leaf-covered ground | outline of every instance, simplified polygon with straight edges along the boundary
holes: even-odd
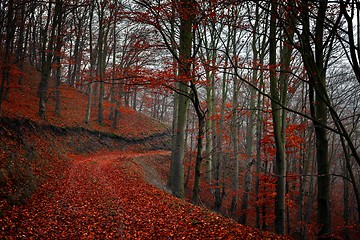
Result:
[[[23,73],[20,74],[23,76],[23,83],[19,84],[17,80],[19,76],[19,71],[15,66],[11,71],[11,80],[9,88],[9,94],[8,99],[3,102],[2,107],[2,115],[12,118],[26,118],[31,120],[40,124],[51,125],[63,127],[82,127],[86,129],[100,131],[106,133],[115,134],[123,137],[132,139],[137,138],[142,138],[162,133],[166,130],[166,126],[158,121],[137,112],[133,108],[122,106],[119,109],[119,116],[116,129],[111,128],[113,122],[109,119],[110,111],[116,105],[105,100],[103,107],[104,120],[102,124],[97,124],[97,112],[98,114],[97,104],[93,104],[91,111],[91,117],[89,125],[84,123],[88,101],[88,95],[64,83],[59,87],[60,97],[60,116],[55,115],[55,102],[53,86],[51,81],[46,106],[46,120],[41,119],[38,115],[38,101],[37,90],[40,79],[40,73],[30,66],[25,63],[25,68]],[[95,98],[92,102],[95,103]]]
[[[97,106],[93,105],[90,125],[84,124],[87,95],[64,84],[60,87],[61,99],[61,111],[60,116],[55,115],[54,110],[55,103],[53,90],[49,88],[46,120],[40,119],[37,114],[38,98],[36,93],[40,75],[33,67],[26,65],[23,73],[13,65],[8,99],[3,102],[2,109],[3,116],[0,123],[0,239],[179,239],[279,239],[275,235],[242,226],[227,218],[173,197],[164,190],[169,161],[169,153],[164,151],[143,151],[154,147],[145,145],[141,139],[152,136],[158,136],[167,131],[166,126],[127,107],[121,107],[117,129],[112,129],[109,118],[111,103],[104,101],[104,123],[99,125],[96,120]],[[128,150],[114,152],[109,150],[116,147],[107,136],[117,135],[127,139],[139,140],[136,145],[119,148]],[[76,129],[85,129],[98,132],[96,136],[81,131],[76,133]],[[9,196],[14,196],[15,205],[10,205]],[[23,84],[18,84],[19,73],[24,79]],[[87,153],[87,155],[76,155],[72,152]],[[107,134],[105,141],[101,136],[102,132]],[[158,140],[150,138],[150,142]]]
[[[148,157],[168,155],[162,150],[142,153],[126,152],[102,152],[85,156],[73,155],[67,170],[54,179],[48,181],[41,188],[24,206],[8,206],[8,210],[3,212],[4,217],[0,219],[0,237],[7,239],[37,239],[41,238],[56,239],[102,239],[106,238],[125,239],[279,239],[275,235],[242,226],[231,220],[173,197],[165,192],[160,190],[146,181],[144,171],[139,161]]]

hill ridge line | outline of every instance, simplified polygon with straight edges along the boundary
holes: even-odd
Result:
[[[139,143],[153,139],[159,137],[170,136],[169,130],[154,133],[146,136],[140,137],[130,137],[122,136],[113,132],[106,132],[88,128],[83,126],[62,126],[51,124],[52,123],[47,124],[39,123],[29,118],[23,117],[19,117],[21,118],[15,117],[1,116],[0,119],[1,122],[6,124],[12,122],[20,124],[26,123],[35,128],[34,126],[40,127],[44,127],[48,128],[53,131],[58,132],[58,130],[65,131],[76,131],[80,130],[92,134],[100,134],[99,138],[103,136],[115,139],[122,140],[128,143],[135,143],[133,144]]]

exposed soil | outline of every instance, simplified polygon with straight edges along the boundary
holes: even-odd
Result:
[[[162,159],[166,159],[166,165],[169,165],[170,157],[170,151],[158,151],[157,154],[152,154],[152,152],[148,152],[140,154],[139,154],[133,157],[133,160],[135,163],[140,165],[143,171],[145,176],[145,180],[151,184],[159,189],[164,191],[170,194],[171,190],[167,187],[166,180],[167,179],[163,179],[163,176],[156,167],[160,166],[156,163],[156,162]]]
[[[67,164],[68,155],[72,153],[77,154],[84,154],[107,150],[118,150],[135,149],[139,152],[153,150],[169,150],[170,137],[167,132],[156,132],[152,135],[137,137],[123,137],[118,135],[100,132],[95,130],[91,130],[81,127],[64,127],[41,124],[28,119],[22,119],[2,117],[0,121],[0,203],[3,198],[10,204],[22,204],[36,191],[37,187],[42,181],[46,181],[48,177],[55,177],[63,171]],[[0,215],[1,213],[1,203],[0,205]]]

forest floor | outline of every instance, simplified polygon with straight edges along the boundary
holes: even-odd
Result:
[[[0,239],[187,239],[284,239],[272,233],[261,231],[241,225],[230,219],[172,196],[166,187],[166,182],[169,166],[170,139],[166,125],[126,107],[120,107],[120,117],[116,129],[110,128],[112,124],[109,117],[113,104],[104,101],[104,123],[97,124],[97,107],[93,106],[90,124],[84,124],[87,95],[65,84],[60,87],[61,99],[61,112],[59,116],[54,113],[55,104],[53,91],[49,89],[46,120],[42,119],[37,115],[37,88],[40,78],[39,72],[27,64],[22,72],[14,65],[11,71],[11,78],[8,98],[2,103],[2,115],[0,119]],[[23,76],[23,83],[18,83],[19,76]]]
[[[120,239],[281,239],[276,235],[239,225],[234,221],[176,198],[157,187],[165,186],[160,178],[152,177],[156,172],[148,168],[144,169],[144,159],[155,158],[169,155],[168,151],[151,151],[139,153],[128,151],[110,151],[83,155],[75,155],[71,156],[70,164],[62,177],[48,181],[42,187],[25,205],[13,206],[4,212],[4,217],[0,219],[0,235],[6,239],[38,239],[42,238],[59,239],[107,239],[111,238]],[[152,185],[156,179],[156,186]]]

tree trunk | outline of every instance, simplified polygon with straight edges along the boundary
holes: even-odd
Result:
[[[197,205],[198,203],[200,184],[201,171],[202,153],[204,135],[205,121],[205,116],[202,112],[197,110],[198,124],[197,148],[196,162],[195,169],[195,176],[194,183],[192,200],[193,204]],[[197,106],[200,107],[200,105]]]
[[[281,107],[279,103],[283,103],[282,99],[286,98],[283,94],[285,85],[282,81],[286,82],[286,79],[278,79],[276,67],[277,63],[276,55],[277,39],[276,41],[277,4],[275,0],[272,0],[271,5],[270,39],[270,58],[269,62],[270,74],[270,91],[271,99],[272,117],[276,150],[276,157],[274,167],[274,173],[277,179],[276,184],[275,211],[275,232],[281,235],[285,235],[286,212],[285,205],[286,183],[286,172],[285,149],[285,112]]]
[[[210,118],[212,117],[214,113],[213,108],[214,110],[214,84],[213,75],[211,75],[207,73],[208,78],[206,79],[210,79],[206,88],[207,94],[207,98],[206,103],[207,101],[208,116],[206,120],[206,145],[205,149],[206,163],[206,181],[210,182],[212,178],[213,165],[212,162],[212,148],[213,144],[212,142],[213,138],[213,134],[212,130],[213,120]]]
[[[55,61],[56,69],[54,81],[54,86],[55,106],[55,114],[60,117],[60,94],[59,87],[61,83],[61,53],[63,42],[63,33],[62,35],[63,21],[62,14],[60,14],[58,19],[57,28],[57,36],[55,50]],[[62,5],[61,5],[59,11],[63,12]]]
[[[260,187],[260,179],[259,175],[261,171],[261,144],[263,125],[263,121],[262,112],[260,107],[262,104],[261,97],[260,93],[258,96],[257,103],[257,109],[258,107],[257,114],[256,135],[256,171],[255,186],[255,190],[256,202],[259,202],[260,198],[259,199]],[[255,210],[256,214],[255,221],[256,228],[260,229],[261,225],[261,210],[259,204],[256,204]],[[262,84],[262,83],[262,79],[260,83],[260,89]]]
[[[179,85],[178,107],[177,120],[177,124],[175,136],[175,145],[173,149],[172,159],[170,169],[171,171],[169,181],[169,186],[175,196],[180,198],[184,198],[184,168],[183,164],[184,156],[184,152],[186,144],[185,137],[185,132],[189,99],[188,94],[189,88],[188,84],[191,79],[191,65],[192,35],[192,24],[194,19],[193,8],[195,5],[192,0],[184,0],[180,2],[182,11],[180,11],[180,35],[179,58],[180,59],[178,72],[180,80]]]
[[[14,6],[13,0],[9,0],[8,5],[8,10],[6,24],[6,29],[5,50],[5,54],[4,59],[1,84],[0,89],[0,117],[2,114],[2,103],[3,99],[6,99],[10,77],[10,66],[11,66],[10,62],[11,44],[12,44],[15,30],[14,21]]]
[[[43,119],[45,119],[46,111],[46,107],[48,84],[50,79],[50,75],[51,71],[53,58],[54,54],[54,42],[56,29],[61,20],[62,10],[62,0],[56,0],[55,5],[55,12],[54,12],[50,36],[47,36],[47,31],[49,27],[50,22],[51,10],[53,4],[49,3],[48,14],[49,17],[47,21],[43,36],[42,45],[42,54],[41,79],[38,87],[39,105],[38,115]],[[47,43],[47,38],[49,40]]]
[[[21,24],[20,26],[18,40],[17,46],[16,57],[18,62],[18,66],[20,71],[23,71],[24,65],[24,48],[25,28],[25,24]],[[20,13],[21,23],[25,23],[26,13],[26,6],[25,1],[21,1]],[[23,76],[21,74],[18,79],[18,83],[21,84],[22,84],[23,80]]]
[[[343,167],[344,178],[343,179],[344,188],[343,191],[344,191],[343,198],[343,202],[344,206],[343,211],[344,224],[345,226],[343,239],[346,240],[350,240],[349,232],[347,227],[349,223],[350,208],[349,207],[349,185],[348,178],[349,176],[347,168],[346,160],[344,160]],[[345,155],[348,155],[346,152]]]
[[[97,120],[99,124],[102,124],[103,120],[103,109],[104,89],[104,82],[105,64],[105,60],[104,41],[104,28],[103,24],[100,26],[98,42],[99,40],[98,49],[98,65],[99,85],[98,109]],[[100,22],[103,20],[99,20]]]
[[[312,154],[313,150],[313,144],[311,140],[312,139],[313,131],[312,129],[309,129],[308,135],[308,139],[307,144],[304,144],[303,149],[307,149],[307,152],[303,151],[301,155],[302,157],[301,165],[300,169],[300,173],[303,177],[300,178],[300,183],[299,190],[300,192],[298,197],[297,200],[299,207],[297,215],[298,215],[297,219],[299,223],[303,223],[305,224],[298,225],[296,228],[295,233],[299,233],[302,237],[303,238],[305,238],[306,234],[306,222],[305,218],[306,212],[304,197],[305,197],[306,186],[306,182],[307,176],[312,174],[312,172],[309,173],[310,165],[314,158]],[[305,133],[303,136],[304,140],[305,138]],[[312,175],[311,178],[313,178]]]
[[[105,82],[104,84],[105,79],[106,61],[107,54],[106,49],[108,37],[109,29],[110,31],[109,23],[105,21],[105,15],[107,4],[100,4],[98,15],[99,15],[99,25],[98,48],[98,63],[97,68],[98,66],[99,84],[99,93],[98,100],[97,105],[98,103],[98,109],[97,120],[99,124],[102,124],[104,118],[103,114],[104,110],[103,108],[103,104],[105,93]]]
[[[61,112],[60,103],[60,93],[59,88],[61,81],[61,69],[60,56],[56,56],[55,61],[56,66],[57,64],[54,80],[54,88],[55,106],[55,114],[58,116],[60,116],[60,110]]]
[[[239,174],[238,143],[238,132],[237,119],[238,113],[237,115],[238,99],[238,82],[237,84],[238,79],[234,77],[234,83],[233,81],[234,86],[233,89],[232,114],[230,127],[231,131],[230,134],[233,151],[233,158],[234,170],[232,182],[233,194],[231,204],[231,211],[232,213],[236,213],[237,209],[238,193],[239,187]]]
[[[116,93],[115,81],[116,67],[116,36],[117,38],[116,31],[116,25],[114,22],[113,29],[113,49],[112,56],[113,60],[112,65],[112,76],[110,92],[110,97],[111,107],[109,116],[109,120],[113,120],[117,106],[114,106],[114,104],[117,105],[117,103],[115,99]]]
[[[223,74],[222,85],[222,99],[220,113],[220,121],[218,126],[219,130],[215,140],[216,146],[215,150],[216,152],[214,160],[214,210],[218,212],[220,212],[222,207],[222,199],[223,201],[222,194],[222,187],[220,183],[221,179],[220,179],[222,171],[223,158],[224,158],[223,148],[222,143],[223,145],[223,132],[224,124],[225,106],[227,94],[227,74],[225,73]],[[227,63],[224,64],[227,65]]]
[[[179,198],[184,198],[184,168],[183,164],[185,148],[186,143],[185,140],[185,133],[187,117],[188,103],[189,100],[187,96],[179,95],[178,98],[178,104],[177,123],[175,137],[175,145],[173,148],[174,153],[171,155],[173,156],[170,169],[172,172],[170,173],[171,179],[169,179],[169,186],[175,196]],[[188,87],[181,83],[180,88],[181,91],[188,91]]]
[[[92,23],[93,19],[94,5],[93,5],[90,10],[89,15],[90,19],[89,20],[89,38],[90,58],[90,78],[88,88],[88,101],[87,105],[86,114],[84,122],[87,124],[89,124],[91,116],[91,111],[93,92],[93,88],[94,74],[95,68],[96,56],[95,52],[93,48],[92,37]]]
[[[113,119],[112,128],[115,129],[117,128],[117,122],[120,114],[119,109],[121,104],[119,103],[121,103],[122,91],[122,86],[120,86],[122,85],[118,86],[118,95],[116,101],[115,99],[116,106],[115,106]]]
[[[329,171],[328,148],[328,144],[327,131],[325,127],[327,124],[327,114],[328,110],[326,100],[326,70],[324,67],[326,63],[324,56],[325,47],[323,41],[326,13],[328,2],[324,0],[319,3],[315,26],[315,51],[312,50],[310,41],[309,5],[309,1],[303,1],[303,10],[301,14],[303,25],[303,31],[301,36],[302,46],[302,56],[309,80],[310,94],[309,94],[311,106],[311,115],[313,119],[313,123],[315,128],[316,146],[316,156],[318,176],[318,193],[317,197],[318,211],[318,228],[319,226],[318,236],[323,237],[331,232],[330,196],[330,178]]]

